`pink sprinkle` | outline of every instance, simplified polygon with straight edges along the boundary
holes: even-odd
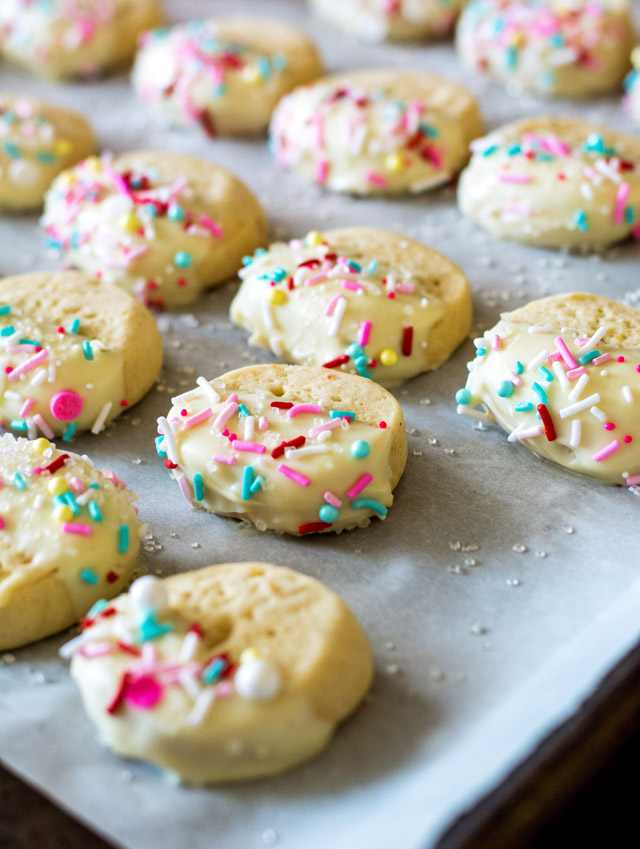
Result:
[[[521,377],[514,372],[512,370],[509,374],[509,379],[514,385],[518,387],[522,385],[523,381]]]
[[[226,399],[226,403],[239,402],[239,399],[237,393],[233,393]]]
[[[615,429],[615,424],[611,422],[606,422],[604,426],[606,430],[610,431],[614,429]]]
[[[346,493],[346,494],[349,499],[353,499],[373,480],[373,476],[369,473],[365,473],[362,477],[358,479]]]
[[[415,288],[413,284],[407,283],[399,283],[395,285],[395,292],[405,293],[409,294],[414,292]]]
[[[505,205],[505,211],[526,218],[531,217],[531,209],[530,205],[525,204],[521,203],[512,203],[514,202]]]
[[[224,680],[217,685],[215,690],[217,698],[222,699],[227,699],[233,696],[235,692],[235,689],[232,681]]]
[[[176,478],[179,486],[184,497],[190,505],[192,502],[191,493],[188,482],[184,473],[180,473]]]
[[[218,463],[222,463],[228,465],[233,466],[237,464],[237,458],[234,456],[217,453],[214,453],[212,457],[213,461]]]
[[[567,376],[571,381],[587,373],[587,369],[583,366],[578,367],[567,371]]]
[[[323,496],[324,500],[329,504],[339,509],[342,505],[342,501],[334,494],[330,491],[326,491]]]
[[[31,357],[21,364],[15,367],[8,375],[10,381],[15,381],[24,374],[34,369],[49,357],[49,353],[45,348],[43,350]]]
[[[316,171],[315,178],[317,183],[324,184],[326,181],[328,176],[329,168],[329,163],[327,159],[322,158],[317,160],[316,167]]]
[[[342,426],[342,418],[334,418],[327,422],[317,425],[313,427],[309,430],[308,435],[311,438],[315,437],[325,430],[331,430]]]
[[[163,688],[152,676],[141,676],[130,681],[125,691],[124,700],[133,707],[143,710],[148,710],[156,706],[162,698],[163,694]]]
[[[267,416],[261,416],[259,419],[258,426],[260,431],[268,430],[269,426],[269,422]]]
[[[562,357],[560,351],[556,350],[549,355],[548,360],[551,364],[563,358]]]
[[[305,281],[305,285],[309,287],[320,283],[328,279],[325,272],[320,273],[309,277]]]
[[[366,180],[371,184],[382,188],[388,186],[388,180],[383,176],[375,172],[368,172],[366,175]]]
[[[358,331],[357,338],[358,344],[364,347],[368,344],[371,329],[372,325],[370,321],[366,320],[361,323]]]
[[[305,403],[306,404],[296,404],[287,411],[288,418],[293,418],[298,415],[306,413],[311,414],[317,414],[322,412],[322,408],[318,405]]]
[[[107,176],[111,178],[115,186],[120,192],[128,197],[132,196],[131,192],[126,182],[121,174],[111,167],[103,165],[103,171]]]
[[[111,469],[106,468],[101,470],[103,477],[113,483],[117,488],[121,489],[125,489],[127,488],[125,483],[119,479]]]
[[[79,493],[83,493],[85,490],[85,486],[82,480],[79,477],[75,476],[70,479],[71,486],[75,492]]]
[[[626,485],[631,486],[640,484],[640,475],[630,476],[626,478]]]
[[[341,280],[341,288],[344,289],[354,291],[361,291],[363,287],[361,284],[354,281],[348,280]]]
[[[200,217],[199,221],[211,234],[217,238],[223,238],[224,234],[222,227],[206,215],[202,214]]]
[[[599,451],[592,455],[592,459],[596,462],[600,462],[606,459],[618,450],[621,446],[618,440],[614,440]]]
[[[0,530],[4,528],[5,527],[5,523],[3,518],[1,516],[0,519]]]
[[[68,522],[63,522],[61,525],[61,530],[63,533],[80,535],[84,536],[88,536],[92,535],[92,527],[88,525]]]
[[[260,454],[265,453],[266,449],[265,445],[250,441],[245,441],[236,439],[231,442],[232,449],[242,451]]]
[[[292,469],[284,464],[280,463],[277,467],[278,471],[294,482],[304,487],[310,486],[310,480],[303,475]]]
[[[504,173],[499,175],[499,181],[506,183],[521,184],[525,184],[531,182],[531,176],[524,174],[510,174]]]
[[[338,302],[342,296],[338,293],[331,298],[326,307],[325,312],[325,316],[332,316],[336,306]]]
[[[32,398],[27,398],[21,408],[19,412],[20,418],[26,418],[31,410],[36,400]]]
[[[571,369],[577,369],[579,366],[577,362],[569,350],[561,336],[554,339],[556,346],[567,366]],[[572,374],[569,371],[569,376]]]
[[[238,409],[238,403],[232,401],[226,405],[220,413],[213,424],[213,430],[220,430],[225,423],[234,416]]]
[[[76,653],[83,657],[95,657],[102,656],[113,653],[116,649],[115,645],[109,642],[97,642],[96,643],[92,643],[80,647]]]
[[[570,146],[554,135],[550,135],[545,138],[545,145],[549,150],[552,153],[559,157],[563,156],[567,156],[570,154],[571,150]]]
[[[595,365],[600,365],[612,359],[612,355],[609,353],[605,353],[595,358],[592,362]]]
[[[213,413],[209,407],[197,413],[182,420],[182,429],[190,429],[206,421],[212,417]]]
[[[493,334],[491,338],[491,343],[493,351],[497,351],[501,349],[501,337],[497,334]]]
[[[626,204],[626,202],[630,192],[630,186],[626,181],[619,186],[616,198],[613,217],[614,223],[622,223],[624,219],[624,215]]]

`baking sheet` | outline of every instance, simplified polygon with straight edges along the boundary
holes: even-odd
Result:
[[[409,463],[387,520],[343,535],[295,539],[248,531],[232,520],[190,511],[154,453],[155,418],[169,410],[170,397],[192,386],[200,373],[212,377],[229,369],[271,358],[246,344],[246,333],[231,326],[226,313],[237,284],[221,287],[185,309],[158,317],[165,341],[165,368],[156,389],[99,437],[81,436],[72,447],[111,468],[138,492],[142,517],[151,527],[142,555],[144,566],[158,575],[237,559],[263,559],[298,568],[325,581],[348,601],[369,633],[375,653],[377,677],[370,699],[321,756],[289,774],[236,787],[196,790],[170,785],[155,768],[117,758],[99,745],[57,650],[67,634],[6,655],[0,664],[0,756],[12,768],[102,834],[132,849],[175,844],[193,849],[265,846],[422,849],[432,845],[456,816],[497,785],[552,730],[572,714],[618,660],[640,639],[637,537],[633,529],[640,505],[637,494],[579,479],[509,444],[500,430],[481,430],[455,413],[454,391],[463,384],[473,347],[469,341],[436,373],[420,376],[396,391],[409,427]],[[254,188],[269,212],[273,237],[289,238],[329,226],[377,224],[417,238],[447,254],[465,269],[474,290],[475,333],[494,323],[500,312],[546,294],[581,289],[636,303],[640,300],[639,244],[627,244],[602,257],[577,257],[501,243],[458,217],[452,188],[416,199],[364,200],[325,195],[276,171],[262,140],[212,141],[155,126],[134,101],[125,75],[92,84],[53,85],[1,68],[0,89],[33,93],[85,110],[95,124],[103,147],[118,152],[142,147],[176,150],[204,156],[230,168]],[[478,95],[489,127],[525,114],[566,111],[634,132],[615,99],[568,106],[503,91],[460,67],[450,47],[362,46],[315,21],[297,0],[179,0],[167,4],[176,20],[212,13],[259,12],[294,21],[317,37],[330,69],[383,65],[424,67],[465,83]],[[43,249],[35,215],[0,221],[0,274],[56,267],[56,260]]]

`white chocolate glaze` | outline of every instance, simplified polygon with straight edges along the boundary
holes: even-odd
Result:
[[[609,485],[640,482],[640,432],[638,412],[640,401],[640,354],[632,349],[616,349],[598,341],[592,344],[580,335],[580,329],[565,330],[549,328],[530,330],[530,325],[509,322],[504,319],[477,341],[478,355],[469,365],[470,373],[465,387],[471,397],[464,397],[465,389],[457,394],[459,414],[473,413],[475,405],[486,405],[489,421],[495,421],[510,434],[510,441],[519,441],[534,452],[578,473],[594,477]],[[562,357],[555,341],[562,338],[578,367],[574,374],[571,364]],[[548,431],[538,414],[538,408],[543,402],[550,416],[553,430]],[[598,358],[581,365],[579,356],[593,357],[594,350],[598,352]]]
[[[385,40],[396,41],[410,41],[444,36],[451,32],[460,9],[466,0],[395,0],[391,2],[387,0],[311,0],[311,4],[315,10],[327,20],[363,41],[377,43]]]
[[[286,396],[278,397],[268,391],[242,392],[237,400],[227,399],[214,404],[208,392],[201,387],[177,399],[161,429],[171,426],[173,446],[167,444],[166,435],[157,445],[162,457],[165,451],[172,471],[188,501],[194,505],[222,515],[247,519],[260,528],[295,534],[319,531],[336,531],[366,526],[374,515],[384,518],[392,502],[390,461],[391,437],[386,427],[374,427],[357,420],[351,421],[322,408],[309,412],[290,402]],[[290,446],[282,453],[279,445],[304,437],[302,446]],[[224,386],[218,380],[212,384],[217,392],[224,394]],[[203,413],[203,420],[193,426],[190,418]],[[288,409],[279,409],[272,404],[291,404],[294,414]],[[249,415],[245,415],[239,404],[243,404]],[[365,456],[356,456],[360,447]]]

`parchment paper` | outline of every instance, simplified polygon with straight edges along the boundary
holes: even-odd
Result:
[[[370,699],[319,758],[284,776],[236,787],[195,790],[170,785],[155,768],[117,758],[99,745],[57,649],[69,633],[4,656],[0,668],[0,755],[7,764],[105,836],[132,849],[174,845],[191,849],[278,846],[332,849],[425,849],[461,812],[494,787],[591,693],[609,669],[640,639],[637,522],[640,499],[631,492],[576,478],[513,446],[498,429],[482,431],[456,415],[453,394],[464,382],[473,345],[466,343],[444,367],[397,390],[409,427],[409,463],[387,520],[356,532],[299,539],[243,531],[237,522],[190,511],[154,453],[155,419],[169,409],[170,397],[192,386],[200,373],[210,377],[251,362],[269,361],[268,354],[247,347],[245,332],[231,326],[226,313],[237,284],[231,282],[186,309],[159,316],[165,344],[165,368],[155,390],[102,435],[79,437],[72,448],[111,468],[138,492],[142,518],[151,526],[142,556],[145,567],[158,575],[230,560],[265,559],[316,575],[345,597],[368,631],[375,651],[377,677]],[[452,188],[414,199],[368,201],[324,195],[276,171],[263,141],[213,141],[155,126],[133,98],[125,75],[91,84],[53,85],[1,67],[0,88],[37,94],[84,110],[96,126],[103,147],[117,152],[143,147],[191,152],[229,167],[257,191],[270,216],[273,237],[288,238],[328,226],[378,224],[419,239],[452,257],[468,273],[474,292],[475,334],[495,322],[499,313],[542,295],[579,289],[633,302],[640,300],[639,245],[627,244],[602,257],[577,257],[498,242],[458,216]],[[634,132],[615,98],[570,106],[508,93],[460,67],[449,44],[425,47],[361,46],[314,20],[297,0],[178,0],[168,5],[176,20],[216,13],[254,11],[294,21],[318,38],[330,70],[378,65],[423,67],[464,82],[479,96],[489,127],[525,114],[566,111]],[[56,267],[56,260],[43,249],[35,215],[0,221],[0,274]]]

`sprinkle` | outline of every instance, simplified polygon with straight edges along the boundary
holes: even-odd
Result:
[[[204,498],[204,487],[203,480],[201,475],[196,473],[193,478],[194,498],[195,502],[201,502]]]
[[[628,486],[632,486],[639,485],[640,483],[640,475],[636,475],[634,476],[630,476],[626,478],[625,482]]]
[[[357,340],[359,344],[363,347],[367,345],[369,340],[372,324],[369,320],[364,320],[360,325],[357,336]]]
[[[333,419],[337,418],[344,419],[346,418],[353,422],[356,418],[356,414],[352,411],[340,410],[331,410],[330,413],[330,418]]]
[[[567,376],[571,381],[587,373],[586,368],[583,366],[577,367],[579,368],[572,369],[567,372]]]
[[[522,403],[515,406],[515,411],[520,412],[527,412],[533,410],[533,404],[529,402],[525,403]]]
[[[596,331],[577,352],[578,356],[582,355],[595,347],[601,339],[602,339],[606,332],[606,328],[604,326],[600,326]]]
[[[98,504],[95,500],[90,500],[87,505],[89,513],[92,519],[97,522],[102,522],[103,518],[100,508]]]
[[[470,404],[472,399],[472,394],[468,388],[462,388],[457,391],[455,395],[455,399],[458,405],[466,406]]]
[[[23,491],[27,489],[27,484],[22,476],[19,472],[15,472],[12,481],[13,484],[18,490]]]
[[[538,437],[545,432],[543,425],[536,425],[529,428],[516,430],[510,434],[509,439],[510,441],[521,440]]]
[[[264,431],[268,429],[269,425],[268,418],[265,416],[261,416],[259,419],[258,426],[260,431]]]
[[[633,396],[631,391],[629,387],[625,385],[625,386],[622,387],[622,393],[624,398],[627,403],[632,403],[633,401]]]
[[[496,391],[498,396],[506,398],[510,397],[514,391],[514,384],[508,380],[504,380],[499,383]]]
[[[498,176],[500,181],[505,183],[522,184],[530,183],[532,178],[528,175],[524,174],[517,174],[503,173]]]
[[[118,538],[118,552],[122,554],[128,552],[129,548],[129,539],[130,535],[129,530],[129,524],[122,524],[119,529]]]
[[[548,441],[554,441],[556,438],[555,428],[550,414],[544,403],[537,405],[537,411],[542,420],[546,437]]]
[[[599,451],[592,455],[592,459],[596,462],[600,462],[606,459],[614,453],[621,447],[617,439],[609,443],[603,448]]]
[[[214,422],[212,428],[214,430],[221,430],[228,420],[232,418],[238,410],[238,405],[235,401],[227,402],[227,403]]]
[[[197,385],[201,387],[209,402],[213,406],[217,405],[220,401],[220,396],[205,377],[201,376],[196,379]]]
[[[311,439],[317,436],[322,432],[332,430],[342,425],[342,418],[335,418],[330,421],[317,425],[313,427],[309,430],[308,435]]]
[[[181,425],[182,429],[185,430],[190,429],[208,420],[214,415],[210,408],[207,408],[189,417],[182,420]]]
[[[61,523],[61,531],[64,533],[84,536],[88,536],[92,535],[93,531],[92,527],[88,525],[66,522]]]
[[[574,222],[577,228],[583,232],[589,229],[587,221],[587,216],[585,210],[577,210],[574,216]]]
[[[578,361],[580,365],[584,366],[588,364],[600,356],[600,352],[595,349],[579,357]]]
[[[124,672],[121,678],[116,691],[110,703],[106,707],[106,712],[109,714],[114,714],[124,699],[125,693],[128,688],[131,678],[130,673]]]
[[[347,497],[350,499],[354,499],[360,492],[366,488],[373,479],[373,476],[369,473],[365,473],[356,481],[346,493]]]
[[[214,462],[221,463],[233,466],[237,464],[237,459],[235,456],[227,455],[219,453],[214,453],[212,458]]]
[[[327,332],[330,337],[335,337],[337,334],[348,303],[344,297],[340,296],[336,303]]]
[[[77,429],[77,423],[74,422],[69,424],[64,433],[61,439],[66,442],[70,441],[74,436]]]
[[[580,445],[581,437],[581,421],[578,419],[574,419],[571,423],[571,431],[569,443],[569,447],[575,448]]]
[[[88,340],[84,340],[81,345],[84,356],[89,361],[93,360],[93,351],[90,343]]]
[[[322,367],[327,368],[335,368],[345,364],[349,361],[350,357],[347,355],[341,355],[327,362],[322,364]]]
[[[600,402],[600,397],[599,393],[595,393],[580,401],[565,407],[558,410],[559,414],[562,419],[572,416],[590,407],[594,404]]]
[[[536,381],[534,381],[531,386],[534,391],[540,400],[542,405],[545,405],[547,402],[547,396],[546,392],[540,384]]]
[[[569,400],[573,402],[577,401],[587,383],[588,383],[590,378],[588,374],[582,374],[571,391],[568,396]]]
[[[43,362],[49,358],[49,352],[45,349],[44,349],[28,359],[21,364],[15,367],[8,375],[10,381],[15,381],[24,374],[34,369]]]
[[[330,317],[333,315],[336,306],[339,300],[344,298],[338,292],[329,301],[325,310],[325,316]]]
[[[560,361],[556,361],[552,363],[552,368],[559,382],[562,389],[566,389],[569,385],[569,381],[567,377],[566,372],[563,366]]]
[[[177,446],[174,433],[168,421],[165,417],[160,417],[157,419],[158,427],[164,438],[164,447],[168,457],[171,462],[177,465],[179,461]]]
[[[224,232],[221,226],[206,215],[202,214],[199,219],[200,224],[208,230],[211,234],[217,238],[223,238]]]
[[[247,415],[245,419],[244,426],[244,439],[248,441],[252,437],[254,432],[255,418],[251,415]]]
[[[568,348],[561,336],[554,339],[556,347],[565,362],[570,369],[578,368],[578,364]]]
[[[352,501],[352,506],[356,509],[368,509],[372,510],[382,517],[386,516],[389,510],[383,505],[377,501],[372,499],[365,498]]]
[[[98,574],[94,570],[87,568],[80,570],[80,579],[84,582],[90,585],[94,585],[98,584],[99,580]]]
[[[294,406],[292,402],[281,402],[275,401],[270,403],[270,407],[277,409],[285,410],[289,410]]]
[[[285,449],[291,447],[295,449],[298,449],[305,444],[306,438],[301,435],[291,440],[282,442],[271,451],[271,457],[275,459],[279,458],[285,451]]]
[[[613,215],[613,223],[623,223],[626,204],[630,191],[630,187],[629,183],[625,182],[619,186],[616,198]]]
[[[334,507],[338,508],[342,506],[342,501],[334,494],[330,491],[326,491],[323,496],[323,497],[326,502]]]
[[[330,523],[319,521],[317,522],[313,522],[301,525],[298,528],[298,534],[303,534],[319,532],[331,526]]]
[[[355,291],[360,291],[363,289],[362,285],[354,281],[348,280],[341,280],[341,288],[346,290]]]
[[[386,177],[375,172],[369,172],[365,175],[365,179],[371,184],[377,187],[383,188],[388,185],[388,181]]]
[[[401,349],[403,356],[411,356],[412,351],[413,339],[413,326],[403,328],[403,335]]]
[[[250,466],[246,466],[243,471],[243,476],[241,496],[242,500],[247,501],[251,499],[251,486],[254,480],[254,469]]]
[[[189,267],[192,263],[192,257],[188,252],[184,251],[178,251],[174,256],[174,261],[177,266],[181,268],[185,268]]]
[[[231,444],[232,449],[235,450],[253,453],[262,454],[266,452],[266,446],[259,443],[234,439]]]
[[[611,354],[607,352],[596,357],[592,361],[593,365],[599,366],[611,360],[612,358]]]
[[[192,503],[191,493],[188,482],[184,473],[180,472],[176,477],[176,479],[185,500],[190,504]]]
[[[364,459],[369,455],[370,451],[370,447],[369,443],[365,440],[360,439],[353,442],[350,449],[352,456],[357,459]]]
[[[598,407],[594,405],[590,409],[590,413],[600,421],[604,423],[607,419],[607,415]]]
[[[301,486],[306,487],[310,485],[311,481],[303,475],[282,463],[280,463],[277,468],[279,472]]]
[[[261,476],[257,475],[254,480],[250,487],[251,494],[254,494],[260,490],[265,479]]]

